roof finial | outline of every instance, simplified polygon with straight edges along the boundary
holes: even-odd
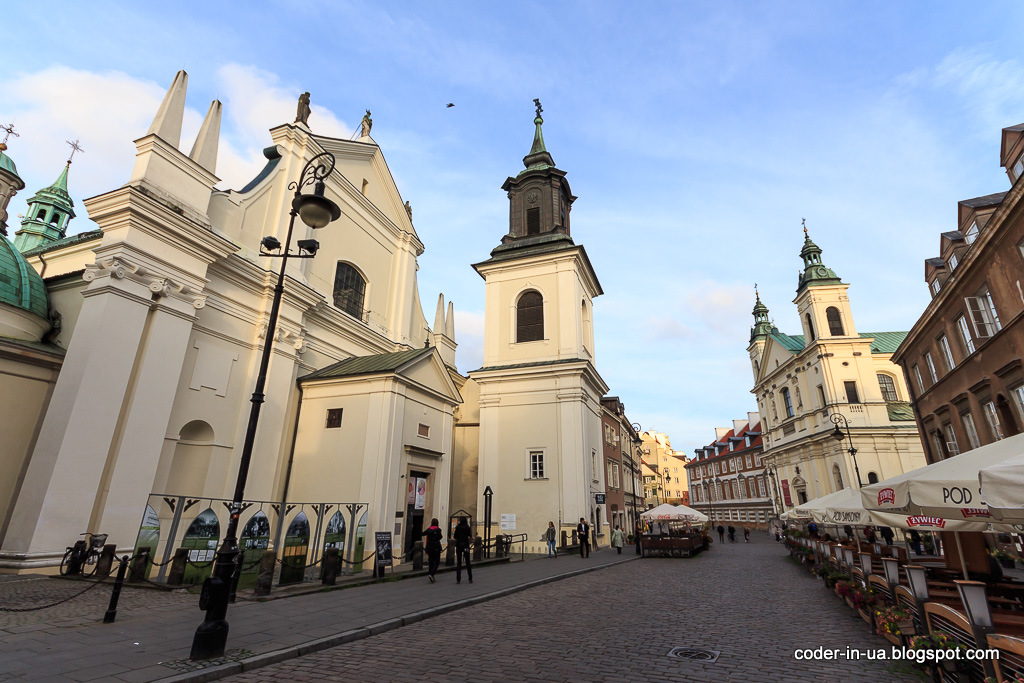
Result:
[[[79,140],[77,139],[74,141],[65,141],[71,148],[71,153],[67,162],[69,165],[72,163],[72,159],[75,152],[83,152],[84,154],[84,149],[80,147]]]
[[[14,129],[14,125],[12,122],[11,124],[0,126],[0,130],[7,132],[3,140],[4,141],[0,141],[0,151],[5,151],[7,148],[7,141],[10,136],[13,135],[16,137],[20,137],[20,134],[16,133]]]
[[[805,237],[808,237],[808,232],[806,226],[806,220],[803,218],[801,219],[802,223],[803,231],[805,235]]]
[[[543,109],[539,98],[535,98],[533,101],[536,107],[536,114],[535,123],[543,124],[542,116],[541,116]]]

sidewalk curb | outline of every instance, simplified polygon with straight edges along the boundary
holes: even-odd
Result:
[[[579,569],[512,586],[481,595],[452,602],[322,638],[305,643],[253,656],[242,660],[197,671],[157,679],[157,683],[204,683],[221,679],[237,674],[254,670],[379,634],[463,608],[476,605],[542,585],[596,571],[639,559],[633,556],[598,566]]]

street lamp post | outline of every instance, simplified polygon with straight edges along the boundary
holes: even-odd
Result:
[[[220,657],[224,653],[229,627],[226,617],[231,579],[238,554],[237,530],[261,407],[265,400],[264,391],[284,286],[286,266],[289,258],[313,258],[320,246],[315,239],[297,240],[298,253],[289,253],[296,215],[312,229],[321,228],[340,217],[340,208],[331,200],[324,196],[324,179],[334,170],[335,160],[332,154],[324,152],[315,156],[305,164],[298,180],[289,184],[288,189],[294,190],[286,239],[283,248],[279,240],[270,234],[261,240],[260,255],[281,258],[281,265],[274,293],[257,380],[251,399],[251,407],[247,430],[242,450],[226,534],[217,554],[212,576],[204,582],[199,607],[206,610],[205,621],[196,629],[190,655],[192,660]],[[314,194],[302,194],[302,188],[314,184]]]
[[[638,479],[643,489],[642,474],[642,465],[637,467],[637,459],[631,458],[634,464],[633,471],[633,479],[632,483],[633,495],[632,501],[633,513],[634,538],[636,554],[641,555],[641,540],[640,535],[641,528],[639,516],[637,509],[637,485]],[[638,423],[631,423],[631,427],[636,435],[636,437],[633,441],[634,448],[638,451],[642,441],[639,436],[642,426]],[[634,451],[632,455],[636,456],[638,452]]]
[[[842,442],[844,438],[844,434],[839,425],[842,423],[846,431],[845,436],[849,441],[849,452],[853,460],[858,485],[858,489],[862,487],[862,483],[856,458],[857,450],[853,444],[852,438],[849,427],[849,422],[845,416],[838,412],[832,414],[829,419],[835,425],[835,429],[831,434],[834,439],[838,442]]]

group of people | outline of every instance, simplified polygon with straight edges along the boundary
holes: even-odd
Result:
[[[462,516],[452,533],[456,548],[456,583],[461,584],[462,567],[464,562],[469,583],[473,583],[473,579],[470,555],[473,535],[466,516]],[[430,527],[421,534],[426,538],[424,549],[428,557],[428,577],[431,584],[436,582],[435,576],[440,563],[440,557],[443,549],[442,542],[444,535],[437,518],[432,518]]]
[[[729,542],[736,542],[736,530],[734,526],[730,525],[727,529],[728,533]],[[719,524],[716,529],[720,538],[720,542],[725,543],[725,535],[726,529],[723,525]],[[744,541],[749,543],[750,539],[750,529],[744,526],[742,530],[744,538]]]

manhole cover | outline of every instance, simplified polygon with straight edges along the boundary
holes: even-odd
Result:
[[[670,657],[693,661],[698,661],[710,663],[715,663],[720,655],[720,651],[715,651],[706,649],[687,647],[675,647],[667,654]]]

